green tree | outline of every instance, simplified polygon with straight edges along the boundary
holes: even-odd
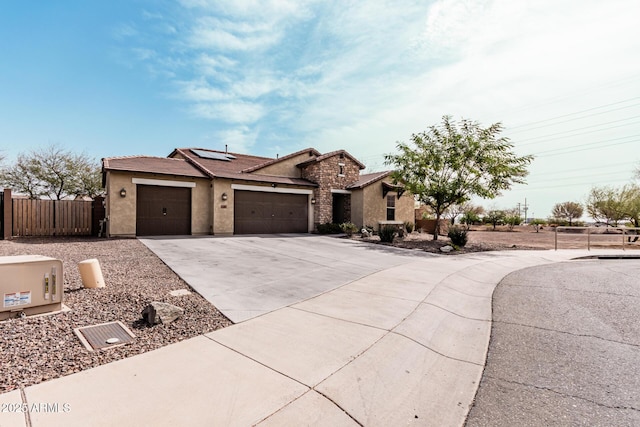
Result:
[[[514,227],[519,225],[522,223],[522,219],[517,209],[510,209],[512,210],[505,211],[505,215],[503,220],[505,224],[507,224],[509,231],[513,231]],[[495,230],[495,225],[494,228]]]
[[[433,236],[434,240],[438,239],[440,218],[449,207],[467,202],[475,195],[485,198],[494,198],[515,183],[524,183],[528,164],[533,160],[532,156],[516,156],[508,139],[500,136],[502,125],[497,123],[483,129],[479,123],[463,119],[458,124],[448,116],[444,116],[441,125],[430,127],[428,131],[412,135],[410,144],[401,142],[397,144],[398,154],[386,154],[385,163],[395,168],[391,176],[395,183],[401,183],[423,203],[432,208],[436,217],[436,225]]]
[[[597,222],[604,223],[608,226],[617,226],[619,221],[623,220],[626,216],[622,191],[609,186],[593,187],[590,192],[586,203],[587,211],[592,218]]]
[[[554,205],[552,212],[553,218],[557,218],[567,220],[571,227],[573,220],[578,219],[582,216],[584,211],[583,207],[580,203],[574,202],[565,202]]]
[[[485,214],[483,218],[484,223],[493,224],[493,230],[495,231],[497,225],[503,224],[506,218],[506,214],[504,210],[500,210],[492,209]]]
[[[465,225],[468,230],[472,224],[481,222],[481,216],[484,212],[484,208],[481,206],[477,206],[467,202],[462,205],[462,215],[460,219],[460,222]]]
[[[102,193],[101,182],[101,172],[99,164],[84,154],[75,154],[54,144],[43,149],[19,154],[15,163],[10,166],[3,168],[0,172],[0,182],[18,192],[26,194],[31,198],[47,197],[59,200],[68,196],[87,196],[94,197]]]
[[[631,184],[623,187],[620,191],[623,205],[622,209],[626,218],[632,223],[633,227],[640,227],[640,186],[635,184]]]

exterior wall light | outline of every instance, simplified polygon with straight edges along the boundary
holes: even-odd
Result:
[[[311,204],[316,204],[316,199],[315,198],[311,198]]]
[[[122,188],[119,193],[122,198],[125,198],[126,197],[126,193],[127,193],[125,188]]]
[[[222,193],[221,198],[224,202],[225,201],[228,199],[228,195],[226,193]]]

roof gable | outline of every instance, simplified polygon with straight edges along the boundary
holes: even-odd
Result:
[[[375,183],[389,176],[393,171],[381,171],[383,172],[378,172],[367,174],[360,175],[359,180],[347,186],[347,189],[360,189]]]
[[[354,162],[361,170],[366,168],[366,166],[345,150],[335,150],[337,151],[330,152],[316,157],[307,161],[298,164],[298,168],[299,167],[303,168],[311,164],[315,163],[320,162],[329,158],[342,155],[344,157],[348,158]]]
[[[257,165],[243,170],[243,172],[248,173],[254,172],[267,167],[290,159],[308,152],[310,156],[316,157],[321,156],[320,152],[313,148],[307,148],[290,154],[285,156],[270,160],[262,164]]]

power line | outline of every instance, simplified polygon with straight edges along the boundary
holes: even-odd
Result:
[[[510,131],[516,129],[550,121],[556,120],[562,118],[587,112],[610,106],[616,105],[635,100],[640,99],[640,97],[635,97],[624,100],[591,108],[579,111],[558,116],[529,123],[515,126],[506,129]],[[634,104],[632,105],[610,110],[580,117],[581,118],[588,117],[595,115],[602,114],[608,112],[615,111],[632,107],[640,104]],[[573,118],[569,120],[557,123],[553,123],[556,124],[563,123],[569,121],[575,120],[580,118]],[[527,130],[516,131],[521,132]],[[540,127],[536,127],[535,129]]]
[[[631,161],[629,162],[617,163],[613,164],[603,165],[599,165],[595,167],[588,167],[572,169],[560,171],[557,170],[548,172],[546,171],[537,172],[537,174],[551,175],[560,174],[568,172],[572,172],[585,170],[604,169],[610,167],[618,166],[627,165],[638,163],[638,161]]]
[[[622,145],[640,141],[640,140],[634,140],[630,141],[616,143],[603,145],[596,147],[592,147],[579,149],[571,150],[564,152],[559,153],[547,154],[541,156],[537,156],[538,158],[542,157],[542,158],[555,156],[557,155],[572,154],[576,152],[579,152],[591,150],[599,148],[604,148],[612,146]]]
[[[568,99],[579,97],[588,94],[596,92],[601,89],[611,87],[627,84],[640,78],[635,72],[626,77],[619,79],[615,79],[595,87],[591,87],[591,90],[586,91],[582,90],[567,95],[550,98],[546,101],[536,104],[530,105],[526,105],[517,109],[504,110],[508,113],[512,113],[529,110],[535,108],[537,108],[567,100]]]
[[[518,142],[529,141],[539,139],[554,140],[576,136],[594,133],[626,126],[632,125],[640,122],[640,121],[634,121],[634,122],[613,126],[611,126],[606,128],[593,130],[585,132],[581,132],[569,135],[557,136],[558,135],[576,131],[578,129],[573,129],[565,131],[558,132],[546,135],[539,136],[521,140]],[[617,120],[596,125],[586,126],[580,128],[585,129],[589,128],[598,127],[604,125],[638,118],[638,116]],[[535,141],[522,144],[520,142],[517,146],[523,146],[535,144],[540,143],[540,141]],[[552,138],[548,137],[556,136],[557,137]]]
[[[526,185],[522,188],[514,188],[508,191],[538,191],[552,189],[557,188],[574,187],[581,186],[594,185],[593,180],[588,182],[577,183],[554,185],[556,186],[547,186],[537,187],[533,184],[535,186],[530,187]],[[616,179],[618,180],[605,180],[607,181],[598,180],[597,185],[600,185],[614,183],[621,183],[622,181],[629,182],[630,179],[622,180]]]
[[[602,173],[585,175],[581,175],[565,177],[550,179],[539,180],[535,180],[536,183],[543,182],[556,182],[559,180],[570,180],[584,178],[600,176],[616,175],[623,174],[627,174],[627,178],[628,176],[628,171],[615,171],[617,172]]]
[[[553,149],[535,152],[531,153],[537,156],[537,155],[549,153],[553,152],[577,149],[584,148],[582,147],[597,146],[591,148],[600,148],[599,145],[609,143],[613,141],[617,141],[632,138],[636,138],[640,136],[640,134],[636,134],[622,137],[614,138],[586,143],[571,145]],[[609,145],[601,145],[604,147]],[[629,142],[636,141],[634,140]]]

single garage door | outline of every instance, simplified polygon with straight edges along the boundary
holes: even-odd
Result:
[[[140,236],[157,235],[191,235],[191,188],[137,185],[136,213],[136,235]]]
[[[304,194],[293,194],[246,191],[234,191],[234,234],[261,234],[284,233],[308,233],[308,196]]]

